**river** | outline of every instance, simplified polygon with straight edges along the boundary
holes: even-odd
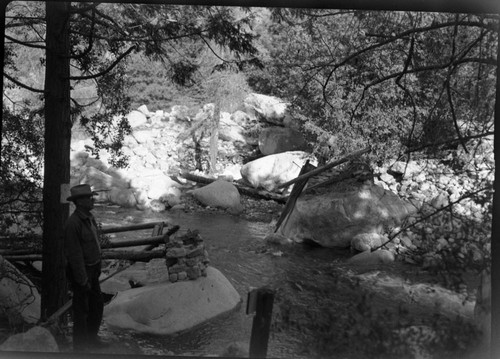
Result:
[[[135,348],[135,352],[150,355],[201,356],[220,356],[229,345],[236,343],[248,350],[250,340],[253,317],[246,314],[246,301],[249,288],[268,286],[276,291],[273,313],[273,323],[268,349],[268,357],[301,359],[329,357],[334,350],[341,358],[356,358],[361,351],[366,355],[371,353],[372,348],[376,349],[400,326],[431,324],[435,314],[434,308],[410,302],[405,319],[401,317],[401,304],[408,301],[405,295],[398,299],[381,293],[376,300],[362,291],[353,273],[382,273],[390,275],[396,280],[436,283],[436,278],[417,267],[401,261],[374,267],[353,267],[345,260],[353,255],[347,250],[337,250],[301,244],[279,245],[268,243],[264,237],[273,230],[269,223],[253,222],[228,214],[217,212],[187,213],[183,211],[150,212],[109,206],[97,206],[93,212],[103,227],[163,221],[171,226],[179,225],[181,234],[189,230],[199,230],[209,254],[210,265],[221,271],[231,282],[242,298],[242,304],[235,310],[178,336],[154,336],[123,331],[114,333],[104,325],[102,329],[104,336],[112,342],[119,342]],[[150,230],[116,235],[112,240],[127,239],[139,236],[147,237],[151,234]],[[446,327],[454,325],[447,322]]]
[[[187,333],[172,337],[159,337],[122,332],[117,334],[105,331],[110,340],[135,341],[144,354],[166,354],[202,356],[211,355],[219,355],[233,342],[247,347],[250,340],[253,317],[246,315],[246,299],[249,288],[266,286],[276,288],[294,283],[294,273],[311,271],[319,264],[341,262],[350,253],[343,251],[298,245],[285,247],[267,244],[264,237],[273,230],[268,223],[252,222],[225,213],[187,213],[183,211],[167,212],[159,212],[142,211],[109,206],[97,206],[93,212],[103,227],[162,221],[172,225],[180,225],[180,233],[190,230],[199,230],[209,254],[210,265],[220,270],[230,281],[243,299],[242,303],[237,310],[221,318],[217,318]],[[269,342],[268,353],[270,357],[300,357],[301,343],[285,332],[272,335]],[[115,234],[114,240],[150,235],[150,230]],[[301,284],[295,283],[299,289]]]

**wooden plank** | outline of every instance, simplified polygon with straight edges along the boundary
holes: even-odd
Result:
[[[127,251],[122,250],[122,251],[111,250],[109,251],[103,251],[101,258],[104,259],[115,259],[135,261],[147,262],[155,258],[165,258],[165,250],[159,249],[160,250],[142,251],[135,251],[131,250]]]
[[[249,349],[249,358],[266,358],[272,317],[273,306],[275,291],[268,288],[258,288],[255,293],[249,296],[249,301],[253,295],[255,298],[255,315],[253,319]]]
[[[274,232],[276,233],[285,219],[293,211],[296,202],[298,198],[302,192],[309,179],[307,178],[295,184],[288,199],[282,212],[276,224]],[[310,171],[315,167],[310,164],[308,159],[301,169],[299,176],[300,176]]]
[[[118,226],[114,227],[102,228],[101,233],[105,234],[122,232],[140,230],[147,229],[151,229],[158,225],[163,225],[166,223],[164,222],[152,222],[148,223],[143,223],[124,226]]]

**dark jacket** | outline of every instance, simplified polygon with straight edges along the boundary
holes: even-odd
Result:
[[[80,285],[85,285],[88,279],[87,277],[86,266],[94,265],[100,262],[101,256],[101,249],[99,243],[97,232],[97,224],[93,216],[85,214],[77,208],[68,219],[65,226],[65,236],[64,251],[68,266],[70,270],[70,279]]]

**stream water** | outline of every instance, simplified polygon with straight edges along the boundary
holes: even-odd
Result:
[[[316,322],[327,326],[319,329],[335,333],[340,348],[344,333],[357,325],[345,315],[359,310],[359,286],[352,286],[343,274],[354,271],[359,274],[359,268],[354,268],[345,260],[352,255],[348,250],[338,250],[298,244],[280,246],[267,243],[264,237],[274,229],[268,223],[252,222],[228,214],[214,213],[186,213],[182,211],[156,213],[108,206],[98,206],[93,212],[104,227],[163,221],[171,226],[179,225],[181,234],[189,230],[199,230],[209,254],[210,265],[221,271],[233,285],[242,298],[241,304],[236,310],[207,322],[188,332],[173,336],[153,336],[124,331],[118,332],[109,330],[104,324],[101,332],[112,342],[118,342],[135,348],[137,353],[152,355],[201,356],[220,356],[229,345],[236,343],[248,350],[250,340],[253,317],[246,314],[246,301],[249,288],[267,286],[276,290],[274,311],[280,311],[279,303],[291,303],[290,308],[297,308],[306,313],[307,326],[314,327]],[[310,343],[304,343],[303,330],[286,327],[285,329],[272,331],[268,348],[268,357],[279,358],[311,358],[311,342],[316,336],[314,332],[308,334]],[[363,268],[362,271],[380,270],[397,278],[419,282],[432,280],[429,275],[412,265],[397,261],[382,268]],[[367,302],[371,315],[377,310],[386,320],[389,311],[398,316],[398,303],[394,298],[381,296],[381,300]],[[426,316],[431,316],[433,311],[413,304],[410,325],[422,324]],[[115,234],[114,240],[151,236],[151,230]],[[358,335],[354,334],[342,348],[352,352],[352,346],[359,346]],[[359,324],[364,327],[365,319],[361,315]],[[309,307],[313,315],[308,318]],[[335,318],[328,317],[332,312]],[[356,356],[342,355],[346,358]]]
[[[104,329],[105,335],[114,341],[135,342],[144,354],[197,355],[195,356],[219,355],[232,343],[238,343],[247,348],[250,340],[253,317],[246,315],[246,299],[249,288],[267,286],[274,288],[287,281],[291,282],[294,272],[314,270],[315,264],[322,263],[342,262],[349,252],[315,247],[294,246],[285,248],[278,246],[271,246],[264,241],[264,236],[272,230],[269,223],[251,222],[227,214],[213,213],[193,213],[187,214],[182,211],[159,213],[103,206],[95,209],[94,214],[103,227],[160,221],[166,222],[170,225],[180,225],[180,233],[190,230],[199,230],[209,254],[210,265],[221,271],[231,282],[242,298],[242,303],[236,310],[220,318],[216,318],[187,333],[171,337],[158,337],[127,332],[113,333]],[[270,338],[268,353],[270,357],[296,357],[301,345],[285,334]],[[127,239],[139,236],[147,237],[151,230],[115,234],[114,240]]]

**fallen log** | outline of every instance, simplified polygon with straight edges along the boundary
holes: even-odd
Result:
[[[114,248],[118,248],[138,246],[156,244],[160,244],[165,243],[165,235],[158,235],[158,236],[136,239],[132,239],[120,241],[111,241],[107,244],[102,246],[102,249]]]
[[[273,200],[279,203],[286,203],[287,196],[271,192],[264,190],[260,190],[232,182],[233,185],[235,185],[240,193],[254,198],[268,200]],[[205,184],[209,184],[217,180],[215,179],[209,178],[192,174],[187,172],[181,172],[180,176],[188,180],[199,183]]]
[[[25,255],[38,254],[42,254],[42,250],[40,249],[18,249],[14,250],[1,250],[0,253],[1,256],[16,256]]]
[[[103,251],[101,255],[102,259],[114,259],[145,262],[149,262],[151,259],[158,258],[165,258],[165,250],[159,249],[160,250],[140,251],[119,251],[113,250],[107,251]]]
[[[111,241],[106,244],[102,246],[102,249],[119,248],[139,246],[146,245],[154,245],[155,248],[157,245],[165,243],[166,239],[166,235],[161,235],[157,236],[137,239],[133,239],[121,241]],[[38,250],[31,250],[27,249],[25,250],[6,251],[0,254],[6,259],[13,261],[33,261],[41,260],[42,256],[42,251]]]
[[[24,255],[3,255],[2,257],[7,260],[11,262],[22,261],[22,262],[26,261],[30,262],[37,261],[42,261],[43,257],[42,254],[26,254]]]
[[[147,262],[152,259],[157,258],[161,258],[165,256],[165,251],[160,249],[158,250],[143,251],[123,250],[111,250],[103,251],[101,257],[103,259],[115,259]],[[40,254],[33,254],[29,255],[7,256],[3,256],[3,258],[11,262],[24,262],[43,261],[43,256]]]
[[[180,227],[176,225],[168,230],[166,234],[159,235],[145,238],[134,239],[119,241],[109,241],[106,245],[102,245],[102,249],[132,247],[146,245],[151,245],[151,248],[146,248],[145,250],[151,249],[161,244],[168,242],[169,238],[168,237],[178,231]],[[42,251],[37,249],[23,249],[21,250],[5,250],[0,253],[4,258],[13,261],[35,261],[42,260]]]
[[[130,231],[149,229],[153,228],[158,225],[163,225],[167,224],[164,222],[151,222],[149,223],[143,223],[124,226],[120,226],[103,228],[101,229],[101,233],[106,234],[112,233],[116,233]]]
[[[368,146],[367,148],[353,152],[342,158],[336,161],[334,161],[316,169],[306,173],[278,186],[278,188],[284,188],[304,179],[309,178],[320,173],[325,171],[329,169],[344,163],[352,159],[370,151],[372,149]]]

